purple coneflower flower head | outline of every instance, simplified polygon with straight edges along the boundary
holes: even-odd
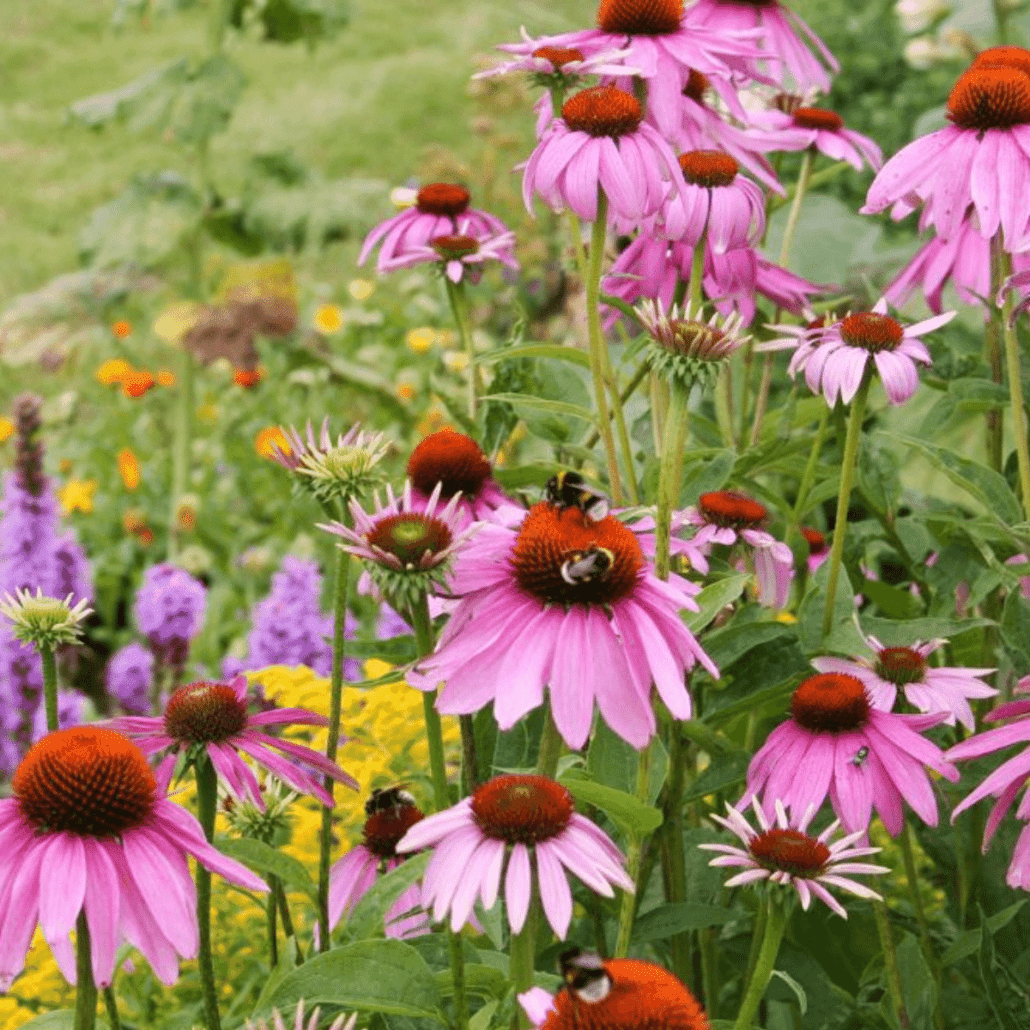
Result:
[[[711,250],[716,254],[755,243],[765,228],[764,196],[756,184],[738,173],[738,162],[728,154],[713,150],[694,150],[680,155],[678,161],[684,180],[659,213],[660,234],[694,248],[705,237]]]
[[[788,113],[775,109],[753,116],[754,126],[744,134],[755,149],[782,151],[800,151],[812,148],[832,159],[846,162],[860,172],[865,164],[876,171],[883,163],[882,151],[875,141],[845,126],[842,118],[834,111],[822,108],[801,106]]]
[[[334,803],[332,797],[305,766],[357,790],[357,781],[313,749],[262,732],[265,726],[290,724],[317,726],[328,726],[327,718],[302,708],[274,708],[254,714],[248,710],[255,697],[248,693],[247,677],[240,675],[227,684],[199,681],[179,687],[168,700],[163,717],[118,717],[104,724],[134,740],[146,755],[169,751],[159,768],[173,770],[180,750],[205,753],[219,776],[236,796],[247,799],[262,811],[264,805],[258,780],[242,757],[244,753],[297,792],[311,795],[330,808]]]
[[[891,869],[855,860],[880,852],[880,847],[854,846],[866,835],[864,830],[856,831],[834,842],[829,842],[840,824],[837,819],[816,837],[807,834],[807,828],[817,809],[810,805],[802,817],[789,819],[781,800],[775,802],[776,821],[771,824],[755,798],[752,805],[760,831],[754,829],[739,810],[726,803],[727,818],[712,814],[712,819],[737,836],[745,844],[744,848],[718,844],[699,844],[700,849],[722,853],[708,864],[714,867],[738,867],[744,870],[727,879],[725,886],[732,887],[767,880],[796,890],[803,909],[807,911],[813,894],[837,914],[846,919],[847,912],[826,887],[834,886],[866,899],[883,900],[879,894],[851,877],[856,874],[884,874]]]
[[[380,876],[400,865],[407,856],[398,854],[397,846],[410,828],[425,818],[408,793],[395,788],[374,791],[365,806],[366,818],[363,829],[363,843],[356,846],[334,864],[330,872],[329,895],[329,927],[333,928],[344,914],[348,914]],[[417,936],[429,930],[429,915],[421,909],[423,891],[417,882],[405,890],[384,915],[385,936],[401,938]]]
[[[932,363],[930,355],[920,338],[949,322],[956,315],[954,310],[908,326],[887,315],[887,301],[881,298],[870,312],[851,313],[841,320],[819,327],[800,337],[801,342],[788,367],[792,376],[803,370],[807,384],[814,394],[821,392],[832,407],[836,402],[851,403],[870,364],[879,375],[889,402],[893,405],[901,405],[915,393],[919,382],[916,363],[927,365]]]
[[[425,263],[435,263],[450,282],[457,283],[466,278],[474,284],[480,279],[484,262],[497,261],[516,271],[519,266],[514,254],[515,235],[510,231],[498,234],[471,235],[469,220],[463,219],[459,222],[457,232],[431,238],[425,245],[410,248],[404,255],[396,260],[394,268],[406,268]]]
[[[911,646],[886,647],[875,637],[868,635],[865,639],[873,658],[862,657],[850,660],[833,657],[820,657],[812,660],[812,665],[821,673],[841,673],[855,677],[864,684],[871,704],[886,711],[892,711],[899,687],[911,705],[928,714],[946,713],[945,724],[954,726],[957,719],[972,733],[975,721],[968,699],[996,696],[998,691],[982,682],[982,677],[996,671],[990,668],[935,667],[928,664],[926,658],[947,641],[939,639],[916,643]]]
[[[203,583],[184,570],[169,563],[161,563],[148,569],[137,593],[134,610],[137,627],[147,638],[159,662],[174,667],[183,668],[189,652],[190,641],[201,631],[206,607],[206,589]]]
[[[797,90],[803,92],[813,87],[825,92],[831,87],[829,73],[839,72],[839,64],[825,44],[797,14],[777,0],[698,0],[688,9],[691,20],[717,32],[730,32],[756,28],[762,29],[760,46],[766,56],[758,65],[757,72],[771,76],[780,85],[788,86],[787,73]]]
[[[69,936],[83,910],[90,933],[92,973],[98,987],[108,987],[113,977],[117,948],[127,942],[143,953],[161,982],[170,985],[178,978],[178,957],[195,958],[199,946],[194,889],[187,861],[188,854],[229,881],[250,890],[268,890],[260,878],[207,843],[197,819],[165,796],[168,781],[156,778],[139,748],[114,731],[92,725],[51,732],[29,750],[14,776],[13,797],[0,800],[0,828],[5,844],[0,861],[0,899],[5,915],[0,931],[0,990],[7,991],[22,968],[37,921],[66,980],[75,983],[75,950]]]
[[[432,846],[435,850],[424,875],[422,887],[425,905],[433,904],[433,918],[439,922],[449,911],[451,928],[456,932],[469,920],[477,897],[489,911],[498,899],[503,874],[508,923],[514,933],[522,930],[534,891],[533,874],[545,916],[557,937],[564,940],[571,921],[573,900],[565,872],[571,872],[598,895],[614,897],[613,885],[631,893],[635,886],[625,871],[623,857],[612,841],[594,823],[575,812],[572,796],[563,785],[542,776],[504,775],[492,779],[454,807],[421,820],[407,832],[396,848],[401,854]]]
[[[626,66],[625,59],[630,50],[623,48],[598,49],[585,46],[581,49],[562,45],[566,36],[554,36],[531,38],[523,26],[520,30],[522,43],[499,44],[496,49],[512,54],[514,58],[474,74],[471,78],[476,79],[516,73],[530,73],[539,85],[549,88],[552,84],[564,89],[577,84],[587,75],[611,76],[624,76],[628,74],[638,74],[638,69]]]
[[[767,817],[776,799],[795,812],[821,806],[828,794],[835,813],[849,833],[867,830],[874,804],[890,835],[897,836],[904,826],[903,801],[928,825],[937,825],[937,803],[926,766],[955,782],[959,771],[946,759],[940,749],[920,733],[944,721],[944,712],[931,715],[899,715],[872,707],[862,681],[851,675],[827,673],[808,678],[795,690],[791,704],[792,717],[774,729],[750,763],[747,774],[747,789],[737,808],[761,793]]]
[[[513,503],[493,478],[490,462],[478,444],[468,436],[450,429],[444,429],[425,436],[410,454],[406,469],[406,475],[411,484],[413,500],[424,506],[440,483],[440,499],[447,502],[458,496],[456,512],[461,518],[462,529],[472,522],[492,518],[494,512]]]
[[[320,1009],[316,1006],[312,1011],[305,1025],[305,1002],[302,998],[297,1004],[294,1015],[294,1019],[291,1027],[287,1027],[279,1010],[272,1008],[272,1024],[267,1023],[264,1019],[258,1020],[256,1024],[248,1018],[245,1022],[246,1030],[316,1030],[319,1025]],[[343,1014],[336,1017],[326,1030],[354,1030],[357,1019],[357,1011],[349,1015]]]
[[[1005,250],[1022,250],[1030,219],[1023,200],[1030,182],[1030,76],[1025,68],[974,63],[956,82],[947,102],[947,115],[952,124],[909,143],[886,163],[871,184],[862,213],[878,213],[892,206],[892,218],[901,219],[921,203],[929,206],[929,220],[939,235],[947,240],[959,231],[971,206],[975,211],[978,231],[987,240],[1002,231]]]
[[[635,223],[654,214],[664,201],[670,185],[681,178],[674,153],[656,129],[644,122],[641,103],[631,94],[615,86],[598,86],[576,93],[564,103],[561,119],[556,119],[542,137],[525,166],[523,181],[523,199],[531,214],[533,193],[537,191],[552,209],[558,211],[568,207],[582,220],[592,222],[597,219],[598,191],[602,189],[609,202],[609,217]]]
[[[986,852],[997,829],[1016,797],[1027,784],[1030,773],[1030,746],[1001,764],[954,808],[951,818],[952,823],[963,811],[989,795],[997,799],[985,824],[982,850]],[[962,761],[987,755],[1019,743],[1030,743],[1030,699],[1022,699],[1001,704],[985,716],[985,722],[1013,719],[1009,724],[981,732],[951,747],[944,756],[950,761]],[[1010,887],[1030,890],[1030,791],[1025,791],[1016,812],[1016,817],[1029,823],[1018,838],[1007,874],[1006,881]],[[1022,692],[1030,691],[1030,677],[1025,677],[1016,689]]]
[[[685,511],[686,521],[698,527],[692,541],[694,547],[710,553],[713,545],[733,546],[739,543],[745,546],[755,571],[759,604],[781,609],[786,604],[793,574],[793,555],[789,547],[762,528],[769,518],[767,508],[751,498],[733,491],[714,491],[700,495],[697,506]]]
[[[667,583],[656,578],[633,531],[610,515],[596,521],[579,508],[543,501],[533,506],[516,527],[485,523],[456,563],[451,590],[461,597],[434,651],[408,674],[408,683],[427,691],[446,681],[436,705],[443,714],[473,713],[492,701],[497,722],[505,731],[544,701],[544,686],[549,687],[551,710],[561,737],[574,749],[582,748],[590,732],[595,700],[607,725],[636,748],[644,747],[656,729],[650,696],[652,682],[675,718],[690,718],[691,701],[684,685],[684,673],[698,661],[717,678],[719,672],[680,618],[681,609],[696,610],[697,586],[673,575]]]
[[[460,185],[445,183],[433,183],[422,187],[417,194],[415,204],[377,226],[366,237],[357,263],[362,266],[376,246],[380,246],[376,269],[381,274],[402,267],[399,263],[408,256],[413,249],[425,247],[432,238],[459,233],[458,218],[462,219],[466,232],[474,236],[491,236],[507,233],[507,227],[496,217],[486,212],[469,207],[470,195],[467,189]]]
[[[407,608],[419,602],[421,597],[447,586],[453,558],[477,530],[475,522],[461,529],[462,520],[457,512],[460,497],[456,495],[444,505],[440,504],[442,488],[439,482],[424,506],[414,499],[411,484],[408,480],[399,499],[388,485],[386,505],[376,498],[376,510],[369,514],[355,501],[350,502],[354,529],[340,523],[319,524],[319,528],[343,538],[342,549],[364,561],[374,584],[392,606]]]

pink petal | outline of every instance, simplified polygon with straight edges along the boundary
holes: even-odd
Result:
[[[508,860],[508,866],[505,879],[505,897],[510,928],[515,933],[519,933],[524,926],[532,894],[531,885],[531,869],[528,849],[522,843],[515,843]]]
[[[539,890],[542,907],[546,917],[557,937],[562,941],[566,938],[571,920],[573,907],[571,891],[562,866],[555,852],[553,839],[537,844],[534,850],[536,859]]]

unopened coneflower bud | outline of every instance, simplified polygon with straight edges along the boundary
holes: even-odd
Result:
[[[62,645],[76,643],[80,637],[82,623],[91,612],[86,599],[81,599],[72,606],[72,594],[63,600],[44,596],[38,587],[35,596],[27,590],[17,590],[15,596],[6,595],[0,605],[0,612],[10,620],[12,632],[21,642],[30,643],[40,649],[53,650]]]

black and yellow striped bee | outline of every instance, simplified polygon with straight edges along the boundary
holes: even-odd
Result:
[[[399,783],[387,787],[374,789],[364,805],[366,816],[370,817],[380,812],[415,804],[415,797],[404,789],[404,785]]]
[[[612,551],[592,544],[588,549],[576,552],[561,565],[560,572],[563,580],[571,586],[588,583],[605,577],[614,564],[615,556]]]
[[[589,1003],[599,1002],[607,996],[611,988],[611,978],[604,966],[603,960],[595,954],[585,953],[579,948],[573,948],[562,953],[559,958],[559,965],[564,989],[568,990],[574,997]]]
[[[606,496],[586,485],[582,475],[577,472],[562,470],[546,482],[545,497],[550,504],[564,508],[575,507],[580,509],[588,519],[595,522],[600,521],[609,515],[610,503]]]

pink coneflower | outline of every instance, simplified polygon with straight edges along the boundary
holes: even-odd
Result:
[[[418,191],[414,207],[406,209],[377,226],[366,236],[357,264],[363,264],[377,245],[381,245],[376,267],[378,272],[385,273],[404,266],[400,264],[414,249],[425,247],[432,239],[459,233],[459,218],[464,228],[464,233],[476,238],[502,235],[508,231],[506,226],[496,217],[486,212],[469,207],[470,197],[468,190],[461,186],[447,183],[433,183],[423,187]]]
[[[810,575],[814,574],[829,557],[830,550],[825,537],[823,533],[811,527],[801,526],[800,531],[808,546],[807,570]]]
[[[598,191],[602,189],[608,200],[611,217],[636,222],[655,213],[663,202],[670,184],[680,178],[675,156],[665,139],[650,125],[644,122],[641,104],[632,94],[613,86],[599,86],[576,93],[564,103],[561,119],[556,119],[542,137],[525,166],[523,181],[523,199],[531,214],[533,193],[537,191],[554,211],[568,207],[585,222],[597,219]]]
[[[958,79],[947,102],[947,114],[952,124],[909,143],[883,166],[871,185],[861,213],[877,213],[893,205],[892,215],[896,220],[910,213],[919,202],[929,205],[929,221],[941,237],[949,238],[958,232],[971,206],[975,209],[979,234],[988,239],[1002,229],[1006,250],[1017,251],[1027,234],[1028,212],[1021,200],[1030,181],[1030,75],[1016,67],[972,66]]]
[[[425,263],[437,263],[448,280],[457,283],[467,278],[474,283],[478,281],[482,272],[481,266],[487,261],[498,261],[517,271],[519,266],[514,254],[515,235],[511,231],[499,234],[483,233],[473,235],[468,219],[461,219],[455,233],[433,237],[424,245],[410,247],[392,263],[391,269],[406,268]]]
[[[867,830],[874,804],[890,835],[897,836],[904,826],[903,800],[929,825],[937,825],[937,804],[926,766],[955,782],[959,772],[921,732],[944,721],[945,715],[898,715],[872,707],[862,681],[851,675],[828,673],[810,677],[795,690],[791,704],[792,717],[774,729],[750,763],[747,774],[747,789],[737,808],[761,793],[767,816],[777,798],[795,812],[821,805],[828,793],[833,809],[849,833]]]
[[[408,674],[408,683],[427,691],[446,681],[436,706],[445,714],[473,713],[492,701],[499,726],[506,731],[525,714],[543,703],[545,686],[549,686],[551,710],[560,734],[571,748],[581,749],[590,733],[595,700],[606,724],[635,747],[644,747],[656,729],[650,695],[652,681],[673,716],[688,719],[692,709],[683,674],[698,661],[716,677],[719,672],[679,617],[681,609],[695,610],[696,585],[674,576],[666,583],[656,577],[632,531],[610,515],[596,521],[578,508],[542,502],[531,508],[517,528],[486,523],[457,561],[451,591],[461,597],[435,651]]]
[[[239,674],[227,684],[204,681],[193,682],[176,690],[168,700],[163,717],[118,717],[104,725],[131,738],[147,756],[163,751],[170,751],[159,768],[173,770],[179,750],[202,749],[230,790],[262,810],[264,806],[258,781],[240,753],[247,755],[297,792],[311,795],[332,808],[333,798],[310,773],[301,768],[302,763],[357,790],[357,782],[335,764],[310,748],[263,733],[260,727],[289,724],[328,726],[328,719],[302,708],[276,708],[254,714],[248,711],[249,703],[257,698],[249,694],[247,677]],[[276,754],[273,748],[287,756]]]
[[[839,72],[839,64],[824,43],[797,14],[776,0],[698,0],[689,9],[692,20],[718,32],[737,31],[759,27],[763,33],[763,49],[769,58],[764,61],[762,70],[775,78],[776,83],[786,85],[784,71],[789,72],[798,91],[805,92],[813,87],[825,93],[830,87],[829,72]]]
[[[683,179],[660,213],[660,234],[694,248],[707,233],[708,246],[714,254],[755,243],[765,229],[764,196],[756,184],[738,173],[739,167],[735,159],[728,154],[711,150],[696,150],[681,154],[678,160]]]
[[[433,919],[440,921],[449,910],[451,927],[456,932],[470,919],[477,896],[488,911],[498,899],[503,874],[508,923],[516,934],[523,928],[534,890],[533,873],[545,916],[557,936],[564,940],[571,920],[573,901],[565,871],[571,872],[599,895],[613,897],[613,885],[631,893],[635,886],[623,867],[624,857],[603,831],[575,811],[572,797],[564,786],[546,777],[528,775],[503,775],[494,778],[453,807],[415,823],[396,847],[399,854],[434,846],[434,852],[422,881],[424,903],[433,903]]]
[[[112,984],[117,948],[126,942],[142,952],[162,982],[171,985],[178,977],[178,957],[194,958],[199,950],[195,892],[187,861],[188,854],[233,883],[251,890],[268,890],[264,881],[208,844],[197,819],[166,797],[167,778],[155,777],[140,749],[120,734],[95,726],[82,726],[50,733],[29,750],[12,779],[14,796],[0,801],[0,829],[4,842],[0,864],[0,990],[6,992],[23,967],[37,921],[66,980],[76,983],[76,953],[69,936],[83,909],[90,935],[93,980],[102,989]]]
[[[368,891],[379,876],[399,866],[404,858],[397,854],[396,846],[411,827],[423,819],[424,815],[407,793],[396,788],[373,792],[365,807],[367,817],[363,829],[363,843],[354,847],[331,867],[329,889],[329,926],[334,927],[344,913],[348,913]],[[421,906],[422,894],[420,885],[416,883],[406,889],[384,915],[385,936],[403,938],[427,932],[429,920],[425,912],[410,912]]]
[[[784,606],[789,594],[793,570],[793,554],[786,544],[777,540],[762,527],[768,519],[768,511],[763,505],[745,495],[730,491],[715,491],[700,495],[697,506],[686,511],[686,521],[698,527],[692,541],[695,548],[704,548],[710,552],[712,546],[717,544],[731,547],[739,542],[746,546],[754,566],[758,589],[759,604],[780,608]]]
[[[907,326],[888,316],[886,299],[881,299],[870,312],[851,313],[843,319],[821,327],[816,327],[801,337],[801,342],[787,369],[793,377],[803,370],[806,383],[814,393],[822,392],[828,403],[833,406],[838,400],[849,404],[857,392],[868,365],[872,363],[882,382],[889,402],[894,405],[902,404],[913,395],[919,384],[916,363],[931,365],[931,356],[919,338],[949,322],[956,315],[953,311]]]
[[[716,844],[698,844],[700,849],[722,853],[708,864],[714,867],[741,867],[744,871],[736,874],[725,882],[725,886],[732,887],[765,880],[785,886],[794,886],[804,910],[809,908],[813,894],[841,917],[847,918],[847,912],[826,888],[829,884],[863,898],[882,900],[879,894],[845,874],[883,874],[891,870],[887,867],[854,861],[879,852],[879,847],[853,847],[865,834],[864,830],[856,831],[832,843],[828,843],[840,824],[837,819],[816,837],[807,835],[807,827],[816,813],[816,806],[810,806],[801,818],[789,818],[781,800],[775,802],[776,823],[772,826],[756,799],[751,803],[761,832],[756,832],[739,810],[726,803],[727,818],[713,814],[709,817],[736,835],[745,844],[745,848]]]
[[[892,711],[899,686],[910,704],[927,714],[946,713],[945,724],[954,726],[957,719],[971,732],[974,728],[974,716],[967,699],[996,696],[998,691],[982,682],[980,678],[996,671],[990,668],[935,667],[927,664],[926,657],[947,642],[940,639],[918,642],[911,646],[886,647],[874,636],[866,636],[865,640],[874,657],[849,660],[832,657],[817,657],[811,663],[818,671],[826,673],[842,673],[859,679],[865,686],[871,704],[886,711]]]
[[[406,475],[411,484],[414,499],[425,505],[439,483],[441,500],[448,501],[459,495],[456,511],[460,518],[460,528],[464,529],[472,522],[490,518],[494,511],[512,503],[492,476],[492,468],[485,454],[476,442],[466,435],[449,428],[425,436],[413,450],[407,464]]]
[[[541,84],[548,84],[555,79],[565,85],[571,84],[588,75],[619,76],[637,73],[637,69],[627,66],[625,59],[629,52],[626,48],[592,49],[588,47],[581,49],[563,45],[567,35],[531,38],[523,26],[520,30],[522,43],[498,44],[496,49],[515,55],[513,60],[503,61],[488,69],[476,73],[471,78],[476,79],[516,73],[528,73],[536,77]]]
[[[875,141],[845,126],[842,118],[832,110],[801,106],[788,113],[775,109],[753,116],[754,126],[744,134],[756,149],[783,151],[800,151],[813,148],[831,159],[845,161],[860,172],[866,163],[876,171],[883,163],[882,151]]]
[[[951,821],[972,805],[990,795],[997,798],[985,826],[982,849],[985,853],[999,825],[1018,794],[1027,784],[1030,773],[1030,746],[1002,764],[992,772],[953,810]],[[1030,742],[1030,698],[1002,704],[986,715],[984,720],[991,722],[1007,719],[1016,719],[1012,723],[982,732],[950,748],[944,756],[949,760],[962,761],[983,756],[1018,743]],[[1018,838],[1007,874],[1006,881],[1010,887],[1030,890],[1030,825],[1026,825]],[[1030,791],[1026,791],[1016,811],[1017,818],[1030,822]],[[1030,677],[1024,677],[1016,689],[1023,692],[1030,691]]]

